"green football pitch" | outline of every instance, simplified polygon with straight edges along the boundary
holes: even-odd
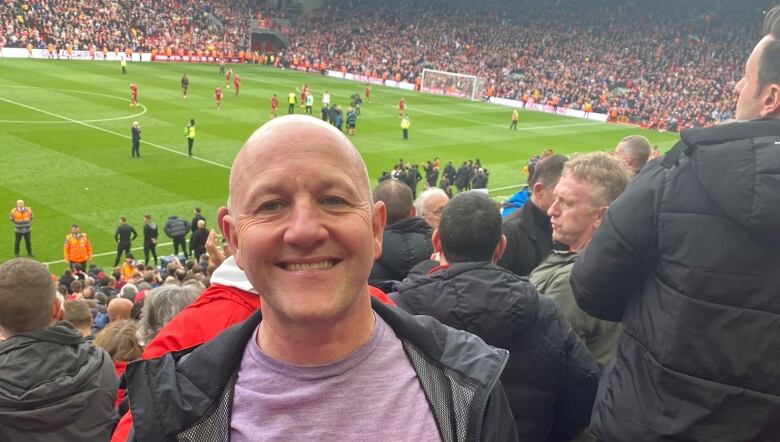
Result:
[[[152,214],[162,233],[159,255],[172,253],[172,249],[161,228],[168,216],[174,214],[189,220],[194,207],[201,207],[210,227],[215,227],[215,211],[226,202],[230,164],[246,138],[269,118],[271,94],[279,96],[281,114],[287,113],[286,96],[306,82],[316,98],[314,112],[317,116],[323,91],[329,90],[335,102],[346,109],[351,94],[364,91],[364,84],[321,76],[249,65],[232,65],[243,81],[239,97],[234,95],[215,65],[175,63],[131,63],[123,76],[118,63],[80,61],[0,59],[0,159],[3,168],[0,183],[0,209],[9,211],[20,197],[35,211],[32,238],[34,255],[58,274],[62,272],[62,244],[71,224],[77,223],[92,241],[95,262],[104,267],[112,264],[116,246],[113,237],[119,215],[124,215],[140,234],[144,213]],[[479,158],[490,174],[490,194],[500,200],[514,193],[526,179],[522,169],[529,157],[547,148],[566,154],[612,149],[622,137],[640,132],[665,151],[676,141],[677,135],[534,112],[522,112],[518,131],[509,131],[510,109],[484,103],[373,86],[371,103],[364,103],[353,141],[366,161],[372,182],[400,159],[419,163],[439,157],[444,165],[450,159],[456,165],[465,160]],[[405,97],[411,122],[410,139],[403,141],[396,106],[400,97]],[[135,119],[142,125],[141,159],[131,159],[130,126]],[[13,226],[9,220],[4,234],[0,234],[0,262],[13,256]],[[184,127],[191,117],[197,121],[197,136],[193,158],[187,157]],[[140,107],[129,107],[129,83],[138,83]],[[216,109],[212,93],[217,85],[223,86],[224,98],[221,110]],[[179,81],[184,72],[190,79],[190,96],[183,100]],[[133,246],[140,249],[140,237]]]

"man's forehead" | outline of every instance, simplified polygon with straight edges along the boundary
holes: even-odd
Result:
[[[348,171],[348,175],[357,182],[361,182],[361,176],[367,178],[362,158],[348,139],[336,129],[329,125],[311,117],[291,116],[273,120],[256,131],[247,141],[234,162],[230,182],[231,192],[241,192],[243,185],[249,180],[271,171],[288,171],[292,175],[314,162],[319,167],[334,167]]]

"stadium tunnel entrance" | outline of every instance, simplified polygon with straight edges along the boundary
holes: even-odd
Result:
[[[251,47],[252,51],[269,52],[276,52],[289,49],[290,45],[288,40],[276,32],[272,31],[252,31],[251,38]]]

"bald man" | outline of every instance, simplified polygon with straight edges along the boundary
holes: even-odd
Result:
[[[31,246],[31,223],[34,216],[32,209],[26,206],[24,201],[20,199],[16,201],[16,206],[10,211],[9,218],[14,225],[15,238],[14,247],[14,254],[17,258],[19,256],[21,240],[24,239],[27,253],[27,255],[31,257],[33,256]]]
[[[109,303],[107,307],[107,311],[109,318],[110,322],[113,322],[124,319],[130,319],[133,306],[133,302],[127,299],[123,298],[113,298]]]
[[[253,134],[236,157],[231,171],[229,211],[221,211],[218,220],[238,264],[262,299],[260,312],[190,352],[184,360],[177,354],[139,362],[128,368],[128,390],[133,398],[134,434],[135,440],[159,440],[180,435],[207,440],[213,427],[228,433],[232,441],[263,439],[440,440],[443,434],[452,439],[516,440],[516,433],[504,391],[498,379],[508,356],[506,351],[489,347],[472,334],[447,328],[430,318],[413,316],[371,300],[367,280],[373,261],[381,255],[386,213],[384,203],[373,201],[364,161],[346,136],[322,121],[306,116],[287,116],[270,121]],[[177,412],[164,412],[160,406]]]

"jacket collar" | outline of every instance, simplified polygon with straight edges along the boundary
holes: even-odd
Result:
[[[144,410],[135,417],[136,433],[159,439],[187,427],[207,413],[231,381],[240,364],[247,343],[251,338],[262,317],[259,309],[243,322],[230,327],[213,339],[195,348],[167,354],[155,359],[135,361],[128,365],[126,375],[130,382],[127,389],[133,410]],[[475,335],[447,327],[430,317],[410,315],[402,310],[388,306],[372,297],[372,309],[387,322],[401,340],[412,344],[419,348],[433,363],[450,367],[491,389],[498,380],[508,357],[507,351],[490,347]],[[165,416],[157,416],[163,410]]]

